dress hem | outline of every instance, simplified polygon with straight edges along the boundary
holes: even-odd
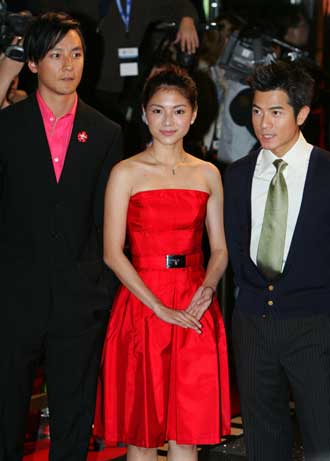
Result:
[[[169,440],[165,438],[160,439],[155,442],[148,442],[141,440],[129,439],[125,437],[115,437],[110,440],[102,436],[106,446],[112,447],[116,447],[122,444],[128,445],[132,445],[145,448],[157,448],[162,447]],[[221,443],[221,437],[215,436],[216,437],[201,438],[190,440],[192,439],[169,439],[174,441],[180,445],[216,445]]]

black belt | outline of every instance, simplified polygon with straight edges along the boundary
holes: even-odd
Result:
[[[204,260],[202,251],[194,254],[183,255],[179,255],[175,254],[158,256],[134,256],[133,254],[132,261],[133,265],[138,269],[176,269],[190,267],[198,267],[202,265]]]

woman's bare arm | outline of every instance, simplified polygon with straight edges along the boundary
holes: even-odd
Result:
[[[222,276],[226,268],[228,261],[228,255],[224,231],[223,208],[223,189],[220,175],[217,169],[212,165],[208,164],[204,170],[208,180],[208,184],[210,188],[210,196],[207,203],[206,226],[209,240],[210,250],[210,258],[208,263],[204,280],[202,284],[198,289],[192,299],[187,311],[200,319],[210,304],[218,283]]]
[[[166,307],[145,284],[127,257],[124,252],[124,248],[126,236],[127,216],[128,208],[131,194],[132,174],[130,160],[125,160],[114,167],[111,173],[107,186],[105,196],[104,231],[104,261],[116,274],[119,279],[140,301],[152,310],[160,318],[165,322],[178,325],[185,328],[191,328],[200,333],[200,323],[192,314]]]

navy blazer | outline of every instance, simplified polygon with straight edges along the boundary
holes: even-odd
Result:
[[[47,324],[61,330],[81,331],[92,322],[98,309],[109,309],[111,304],[112,277],[109,278],[103,263],[102,236],[104,191],[111,168],[121,158],[121,131],[119,126],[79,100],[64,166],[59,184],[56,180],[42,118],[35,94],[25,100],[0,112],[0,247],[1,313],[14,323],[17,319],[27,328],[42,328]],[[81,132],[87,132],[87,142],[81,142]]]
[[[306,178],[301,207],[286,262],[282,273],[273,282],[267,279],[250,258],[251,218],[251,188],[257,158],[259,151],[255,151],[231,165],[228,169],[225,176],[225,229],[230,258],[235,276],[235,282],[239,288],[236,305],[243,311],[264,316],[271,310],[273,315],[281,317],[301,316],[319,313],[330,312],[330,153],[315,146],[312,151]]]

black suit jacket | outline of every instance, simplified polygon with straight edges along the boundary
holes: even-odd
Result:
[[[267,315],[271,309],[273,315],[281,317],[308,315],[325,312],[330,313],[330,153],[321,149],[314,147],[312,151],[307,174],[300,211],[283,273],[273,281],[267,280],[250,258],[251,218],[251,193],[252,181],[258,153],[254,152],[234,163],[228,168],[225,178],[225,224],[226,236],[231,262],[234,270],[236,283],[239,288],[239,294],[237,300],[237,305],[241,310],[259,315]],[[269,306],[269,300],[274,304]]]
[[[63,332],[82,331],[93,322],[99,309],[109,309],[111,304],[112,278],[106,272],[102,256],[102,235],[104,191],[111,168],[121,155],[121,132],[118,126],[79,100],[65,163],[59,183],[55,179],[51,157],[40,111],[35,94],[26,100],[0,112],[0,159],[1,177],[0,228],[0,245],[1,313],[4,320],[24,332],[24,328],[35,329],[37,335],[47,327]],[[78,135],[84,131],[88,137],[87,142],[79,142]]]

